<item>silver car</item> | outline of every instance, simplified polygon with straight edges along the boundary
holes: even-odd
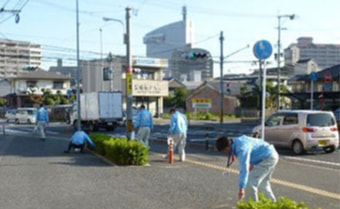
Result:
[[[333,112],[308,110],[286,110],[277,112],[270,116],[265,123],[265,140],[277,146],[286,147],[291,148],[295,154],[300,154],[315,149],[322,149],[328,153],[332,152],[339,147],[339,134],[335,117]],[[253,136],[259,138],[261,134],[261,126],[259,125],[254,128],[252,132]]]
[[[5,114],[6,122],[15,121],[15,118],[17,110],[15,109],[11,109],[7,110]]]
[[[25,123],[32,124],[36,123],[37,108],[18,108],[15,117],[15,121],[17,124],[21,123]]]

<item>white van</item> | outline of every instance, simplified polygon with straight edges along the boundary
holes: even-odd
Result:
[[[32,124],[36,123],[37,108],[18,108],[15,117],[15,121],[17,124],[21,123],[25,123]]]
[[[339,133],[334,114],[329,111],[303,110],[285,110],[283,111],[279,111],[270,116],[265,123],[265,140],[274,145],[291,148],[295,154],[301,154],[307,151],[315,149],[322,149],[327,153],[335,151],[339,145]],[[252,135],[258,138],[261,134],[261,127],[260,125],[253,128]]]

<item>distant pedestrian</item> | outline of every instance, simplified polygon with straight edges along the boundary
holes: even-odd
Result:
[[[172,138],[174,141],[174,152],[177,148],[178,149],[179,157],[180,157],[180,161],[184,162],[185,160],[185,152],[186,140],[187,136],[188,124],[187,119],[185,115],[177,111],[173,108],[170,111],[171,118],[170,119],[170,124],[169,133],[168,133]]]
[[[49,116],[48,111],[44,108],[43,104],[40,104],[40,107],[37,112],[36,119],[36,124],[38,127],[40,131],[42,141],[46,139],[45,130],[46,132],[46,127],[49,123]]]
[[[71,149],[79,148],[82,153],[84,152],[84,150],[86,142],[88,142],[90,146],[94,147],[95,148],[96,146],[87,133],[81,130],[80,131],[76,131],[71,138],[71,140],[68,146],[68,149],[63,152],[65,153],[69,153]]]
[[[151,113],[146,109],[145,110],[145,106],[142,104],[134,122],[135,122],[134,127],[137,128],[138,128],[137,137],[141,143],[142,143],[146,146],[149,146],[149,140],[151,132],[153,128],[153,118]]]
[[[259,201],[258,194],[258,190],[264,193],[265,196],[275,202],[276,199],[272,191],[270,181],[273,173],[278,162],[279,158],[278,154],[273,145],[269,144],[263,140],[250,137],[244,135],[233,139],[231,139],[225,136],[218,138],[216,142],[216,147],[218,151],[223,151],[229,153],[227,168],[231,164],[234,159],[234,156],[238,158],[239,162],[239,191],[238,196],[240,201],[246,197],[247,199],[251,198],[255,201]]]

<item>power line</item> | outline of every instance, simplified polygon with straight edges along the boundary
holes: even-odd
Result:
[[[19,14],[22,10],[27,4],[29,1],[30,0],[26,0],[21,6],[21,2],[25,1],[23,0],[19,0],[13,8],[13,9],[8,10],[4,8],[4,5],[1,9],[0,7],[0,13],[5,12],[11,13],[11,15],[4,19],[5,20],[0,21],[0,24],[4,22],[10,18],[14,16],[15,16],[15,22],[18,23],[20,19],[20,18]],[[8,1],[4,4],[6,5],[9,1]],[[17,9],[18,8],[20,9]]]

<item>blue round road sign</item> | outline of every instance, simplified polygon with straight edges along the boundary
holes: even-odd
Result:
[[[261,59],[259,60],[264,60],[268,58],[272,55],[272,46],[269,42],[265,40],[261,40],[261,41],[256,42],[253,48],[253,52],[256,58]]]
[[[313,81],[317,81],[318,77],[318,76],[316,72],[312,72],[311,75],[311,80]]]

